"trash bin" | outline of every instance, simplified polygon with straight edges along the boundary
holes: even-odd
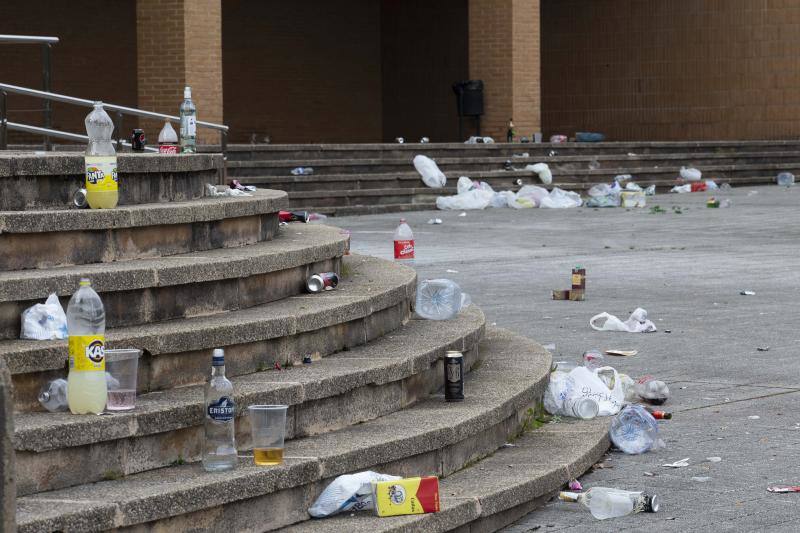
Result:
[[[475,117],[477,125],[477,135],[480,136],[480,116],[484,113],[483,94],[483,87],[484,85],[482,80],[468,80],[459,82],[453,83],[453,90],[456,95],[457,108],[459,119],[459,135],[463,140],[463,122],[462,118],[465,116]]]

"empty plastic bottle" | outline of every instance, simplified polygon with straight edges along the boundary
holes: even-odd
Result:
[[[86,199],[91,209],[110,209],[116,207],[118,203],[118,177],[116,152],[111,140],[114,129],[114,123],[104,109],[101,102],[96,102],[93,109],[85,119],[85,126],[89,140],[85,154],[85,177]]]
[[[792,173],[786,172],[782,172],[777,175],[776,180],[778,185],[783,186],[790,186],[794,185],[795,181],[795,177]]]
[[[559,492],[559,499],[563,501],[580,503],[587,507],[595,518],[602,520],[612,518],[620,517],[639,512],[658,512],[660,503],[656,495],[650,495],[643,492],[628,491],[604,487],[593,487],[582,493],[566,492]]]
[[[68,304],[66,315],[69,340],[69,367],[67,393],[68,407],[73,414],[102,413],[107,403],[107,385],[105,369],[105,316],[104,307],[98,294],[92,289],[90,279],[81,279],[79,288],[72,296]]]
[[[544,407],[550,414],[578,418],[587,420],[595,418],[599,411],[599,405],[594,399],[578,396],[575,381],[569,374],[564,373],[563,363],[556,363],[556,370],[550,374],[550,379],[544,395]]]
[[[407,224],[406,219],[402,218],[394,234],[394,259],[408,265],[413,265],[415,258],[415,245],[413,233],[409,225]]]
[[[594,399],[583,397],[570,397],[564,403],[564,410],[568,416],[588,420],[595,418],[599,411],[599,405]]]
[[[51,412],[61,412],[69,410],[67,399],[67,380],[60,378],[49,382],[41,389],[38,398],[39,403],[47,410]]]
[[[664,404],[669,397],[670,393],[668,386],[664,381],[656,380],[651,376],[647,375],[637,380],[635,387],[636,393],[643,399],[653,404],[658,405]]]
[[[609,436],[614,445],[625,453],[632,454],[640,454],[661,446],[658,424],[653,416],[643,407],[639,405],[628,405],[618,414],[612,420],[610,425]]]
[[[605,359],[603,353],[595,349],[585,351],[582,357],[584,366],[591,370],[595,370],[601,367],[605,366]]]
[[[178,138],[177,134],[169,121],[165,121],[164,125],[161,130],[158,137],[159,153],[176,154],[178,153]]]
[[[196,152],[196,108],[191,97],[191,88],[187,86],[184,90],[184,99],[180,106],[180,144],[182,153],[192,153]]]
[[[470,301],[469,295],[463,292],[458,284],[448,279],[435,279],[433,280],[424,280],[418,285],[415,309],[418,315],[429,320],[448,320],[457,316],[461,309],[469,305]]]

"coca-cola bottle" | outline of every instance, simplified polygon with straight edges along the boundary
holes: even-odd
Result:
[[[403,217],[394,234],[394,256],[395,260],[407,265],[413,265],[415,257],[415,246],[413,232]]]

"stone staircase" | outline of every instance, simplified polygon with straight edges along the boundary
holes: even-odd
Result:
[[[584,472],[608,448],[606,422],[561,423],[530,431],[551,364],[550,355],[533,341],[486,325],[483,313],[474,305],[450,322],[418,320],[412,311],[417,279],[413,269],[368,256],[345,255],[346,239],[336,227],[298,224],[278,227],[277,211],[289,205],[287,193],[267,189],[245,198],[202,198],[203,182],[220,175],[221,158],[202,154],[152,161],[150,156],[127,155],[120,187],[140,191],[109,212],[61,208],[79,183],[68,161],[81,155],[61,154],[43,162],[27,154],[0,155],[0,191],[26,186],[24,202],[0,208],[0,411],[8,428],[0,442],[3,509],[16,507],[16,513],[4,513],[0,526],[25,532],[126,530],[131,531],[246,531],[289,530],[448,531],[466,527],[492,532],[533,509],[569,479]],[[106,307],[108,346],[141,348],[136,410],[99,416],[44,412],[35,400],[40,387],[48,380],[66,375],[67,341],[18,341],[20,311],[55,291],[65,305],[82,276],[91,278]],[[333,476],[368,469],[401,475],[441,475],[442,513],[379,520],[369,515],[310,521],[306,510]],[[206,473],[199,464],[203,437],[203,384],[209,374],[212,349],[226,349],[226,368],[236,390],[239,467],[232,472]],[[285,462],[272,468],[253,465],[246,406],[259,403],[289,405]],[[455,348],[465,353],[466,401],[446,404],[440,392],[444,352]],[[303,293],[308,274],[331,270],[341,273],[338,290],[313,295]],[[150,181],[149,193],[134,184],[137,178]],[[315,354],[311,364],[301,364],[307,354]]]
[[[541,184],[535,174],[524,170],[504,171],[504,163],[510,160],[515,168],[523,169],[527,164],[546,162],[554,174],[554,185],[568,190],[585,191],[594,184],[611,182],[617,174],[631,174],[641,186],[655,185],[664,192],[673,185],[681,166],[693,166],[703,171],[704,177],[736,185],[771,184],[778,172],[787,171],[797,174],[800,169],[800,141],[722,141],[711,142],[512,144],[469,145],[459,144],[265,145],[234,145],[229,147],[228,179],[237,179],[244,183],[288,191],[291,208],[339,215],[434,209],[436,196],[455,194],[456,179],[463,175],[488,182],[496,190],[517,190],[521,184]],[[424,154],[435,159],[440,168],[448,177],[448,186],[442,189],[427,189],[412,165],[412,158],[418,154]],[[297,166],[315,168],[312,176],[291,176],[290,171]],[[530,157],[514,157],[524,153]]]

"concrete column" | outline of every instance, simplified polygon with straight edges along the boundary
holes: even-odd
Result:
[[[14,465],[15,455],[13,444],[13,414],[12,383],[10,374],[4,361],[0,358],[0,433],[0,483],[0,533],[12,533],[16,531],[15,524],[16,502],[15,471]]]
[[[469,73],[471,79],[482,79],[484,83],[484,115],[482,119],[482,132],[498,141],[505,141],[508,119],[513,118],[517,135],[529,136],[536,131],[541,131],[540,82],[540,0],[469,0]]]
[[[221,0],[137,0],[137,50],[138,106],[143,109],[177,115],[182,98],[184,86],[191,85],[193,99],[196,103],[198,120],[221,123],[223,119],[221,34]],[[198,143],[218,143],[219,137],[215,131],[198,128]],[[151,143],[155,141],[162,124],[152,121],[141,121]]]

